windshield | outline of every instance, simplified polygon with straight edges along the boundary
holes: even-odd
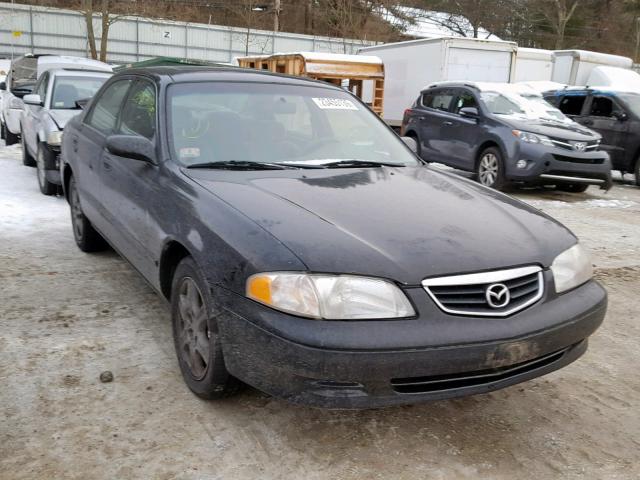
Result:
[[[52,94],[51,105],[51,109],[77,109],[76,101],[84,99],[91,98],[109,77],[88,77],[72,76],[68,77],[60,76],[56,76],[54,83]]]
[[[366,162],[406,165],[420,164],[397,136],[386,128],[372,112],[345,92],[326,88],[273,84],[201,82],[175,84],[170,87],[168,93],[169,134],[173,154],[180,164],[187,166],[216,162],[252,162],[306,166],[321,165],[343,161]]]
[[[563,122],[571,122],[571,120],[560,111],[549,103],[541,96],[533,94],[506,92],[489,92],[482,92],[480,96],[486,107],[492,113],[498,115],[510,115],[523,116],[527,118],[552,120]]]

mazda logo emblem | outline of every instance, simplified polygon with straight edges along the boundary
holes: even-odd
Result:
[[[573,148],[577,151],[583,151],[586,149],[587,145],[585,142],[574,142],[573,144]]]
[[[509,304],[511,299],[509,290],[507,286],[501,283],[498,283],[489,285],[486,289],[485,295],[488,305],[492,308],[497,309],[505,307]]]

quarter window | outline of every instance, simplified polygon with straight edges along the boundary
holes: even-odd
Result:
[[[117,117],[124,99],[132,81],[130,80],[121,80],[109,85],[97,100],[88,116],[86,123],[106,135],[111,134],[115,129]]]
[[[557,107],[566,115],[572,115],[576,116],[581,114],[582,110],[586,97],[587,96],[581,95],[571,95],[567,96],[564,96]]]
[[[156,128],[156,98],[154,85],[146,81],[138,81],[132,88],[126,104],[123,109],[120,125],[118,133],[129,135],[138,135],[151,139],[154,137]]]

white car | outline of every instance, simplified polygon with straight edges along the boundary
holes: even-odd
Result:
[[[70,68],[80,70],[97,70],[111,72],[113,67],[105,63],[90,59],[67,56],[26,54],[13,60],[4,85],[0,84],[3,95],[0,116],[2,135],[8,145],[16,143],[20,140],[20,121],[24,107],[22,99],[25,95],[31,93],[38,78],[46,71],[57,68]]]
[[[23,163],[28,166],[36,166],[38,171],[37,177],[41,192],[46,195],[51,195],[56,193],[60,184],[59,159],[62,132],[67,122],[81,111],[78,101],[90,99],[112,74],[111,72],[67,69],[46,70],[40,77],[32,93],[24,96],[24,107],[21,118],[21,135],[23,154]]]

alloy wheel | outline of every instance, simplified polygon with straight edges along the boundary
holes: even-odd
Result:
[[[497,157],[492,153],[487,153],[481,158],[478,172],[479,180],[482,185],[489,186],[493,186],[498,178],[498,172],[499,166]]]
[[[194,379],[199,380],[206,375],[210,359],[210,349],[211,333],[209,329],[207,308],[200,291],[194,280],[189,277],[184,277],[180,283],[178,293],[178,333],[179,351],[183,361],[188,367]]]

